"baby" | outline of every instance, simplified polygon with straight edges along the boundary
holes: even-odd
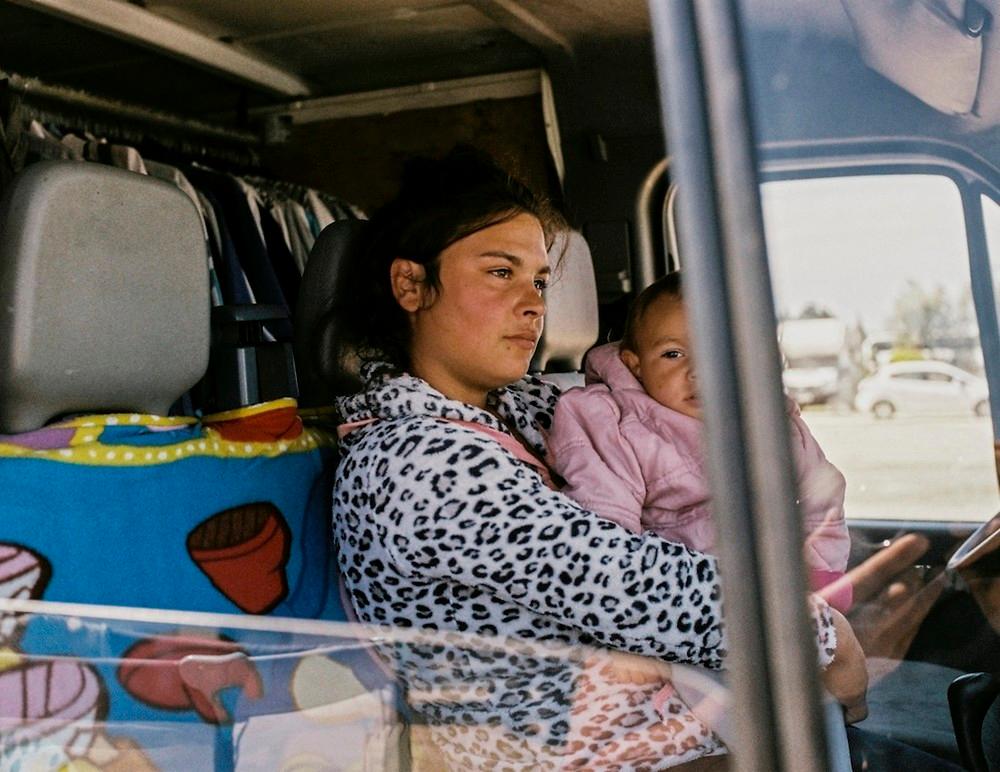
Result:
[[[713,554],[717,535],[712,524],[701,434],[702,410],[693,363],[679,273],[674,272],[644,289],[631,307],[622,341],[592,349],[586,360],[587,387],[566,392],[558,402],[549,442],[549,465],[567,482],[562,491],[584,506],[637,533],[650,530],[666,539]],[[843,512],[845,479],[824,455],[792,400],[787,401],[797,476],[810,585],[838,610],[846,611],[852,602],[852,586],[843,577],[849,553],[849,538]]]
[[[548,441],[549,465],[567,482],[562,491],[584,506],[637,533],[650,530],[665,538],[704,552],[714,553],[717,538],[712,522],[701,435],[702,408],[697,389],[679,273],[670,274],[643,290],[630,309],[622,341],[591,350],[586,361],[587,388],[570,390],[560,397]],[[843,510],[845,480],[826,458],[802,419],[794,402],[787,400],[796,467],[810,584],[836,608],[846,612],[852,601],[852,584],[843,578],[850,548]],[[695,668],[670,669],[665,663],[607,651],[603,663],[618,680],[641,685],[662,684],[652,701],[661,712],[670,695],[675,695],[726,744],[731,740],[725,690],[718,686],[720,676]]]

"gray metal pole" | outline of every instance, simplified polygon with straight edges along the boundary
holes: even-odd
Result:
[[[827,750],[816,682],[816,647],[805,615],[805,583],[787,424],[780,384],[780,367],[757,184],[756,171],[734,4],[729,0],[654,0],[651,7],[669,149],[675,160],[681,241],[701,394],[706,405],[707,459],[724,581],[730,651],[728,662],[734,694],[735,761],[737,770],[828,770]]]
[[[708,471],[713,495],[713,511],[718,531],[729,650],[726,662],[732,696],[734,762],[737,772],[773,772],[778,769],[779,749],[770,685],[763,600],[759,591],[759,578],[752,516],[752,499],[741,432],[742,408],[736,373],[736,352],[730,324],[725,265],[715,201],[717,195],[711,150],[708,140],[708,123],[692,3],[678,0],[652,0],[651,13],[661,92],[661,101],[675,180],[683,193],[678,201],[682,253],[684,257],[685,285],[698,370],[700,395],[708,409],[705,421]]]
[[[740,394],[744,402],[743,433],[753,498],[752,504],[767,626],[767,644],[784,770],[824,770],[828,763],[824,717],[820,708],[815,636],[807,620],[805,604],[807,588],[793,458],[790,451],[788,422],[781,385],[781,364],[758,188],[757,167],[736,0],[698,0],[696,11],[708,97],[722,238]]]

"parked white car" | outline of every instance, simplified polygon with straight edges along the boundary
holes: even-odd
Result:
[[[972,410],[976,415],[985,416],[989,411],[988,388],[984,379],[944,362],[927,360],[898,362],[887,364],[859,383],[855,403],[856,410],[873,413],[877,418],[890,418],[897,412],[936,412],[940,413]]]

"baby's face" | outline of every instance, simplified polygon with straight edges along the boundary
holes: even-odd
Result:
[[[700,419],[702,415],[693,365],[684,304],[673,297],[661,296],[648,307],[642,317],[636,334],[637,352],[622,350],[621,357],[623,362],[642,384],[648,395],[661,404],[683,414]]]

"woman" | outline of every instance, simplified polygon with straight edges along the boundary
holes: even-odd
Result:
[[[581,652],[596,645],[653,658],[720,668],[725,652],[716,559],[648,534],[638,536],[580,507],[553,489],[541,458],[558,390],[525,374],[543,325],[545,285],[552,271],[546,250],[561,222],[545,203],[483,156],[468,150],[408,168],[400,195],[373,219],[368,249],[345,278],[334,314],[339,333],[360,359],[363,391],[340,400],[344,451],[334,492],[334,523],[341,569],[356,612],[362,621],[435,631],[454,630],[483,638],[481,647],[404,646],[397,663],[451,768],[464,769],[504,766],[575,768],[617,763],[627,768],[661,769],[724,753],[726,748],[674,697],[657,714],[650,699],[664,684],[618,678],[612,669],[589,666]],[[813,601],[819,656],[829,688],[853,711],[864,714],[865,675],[857,643],[841,615]],[[499,644],[494,636],[510,636],[510,645]]]

